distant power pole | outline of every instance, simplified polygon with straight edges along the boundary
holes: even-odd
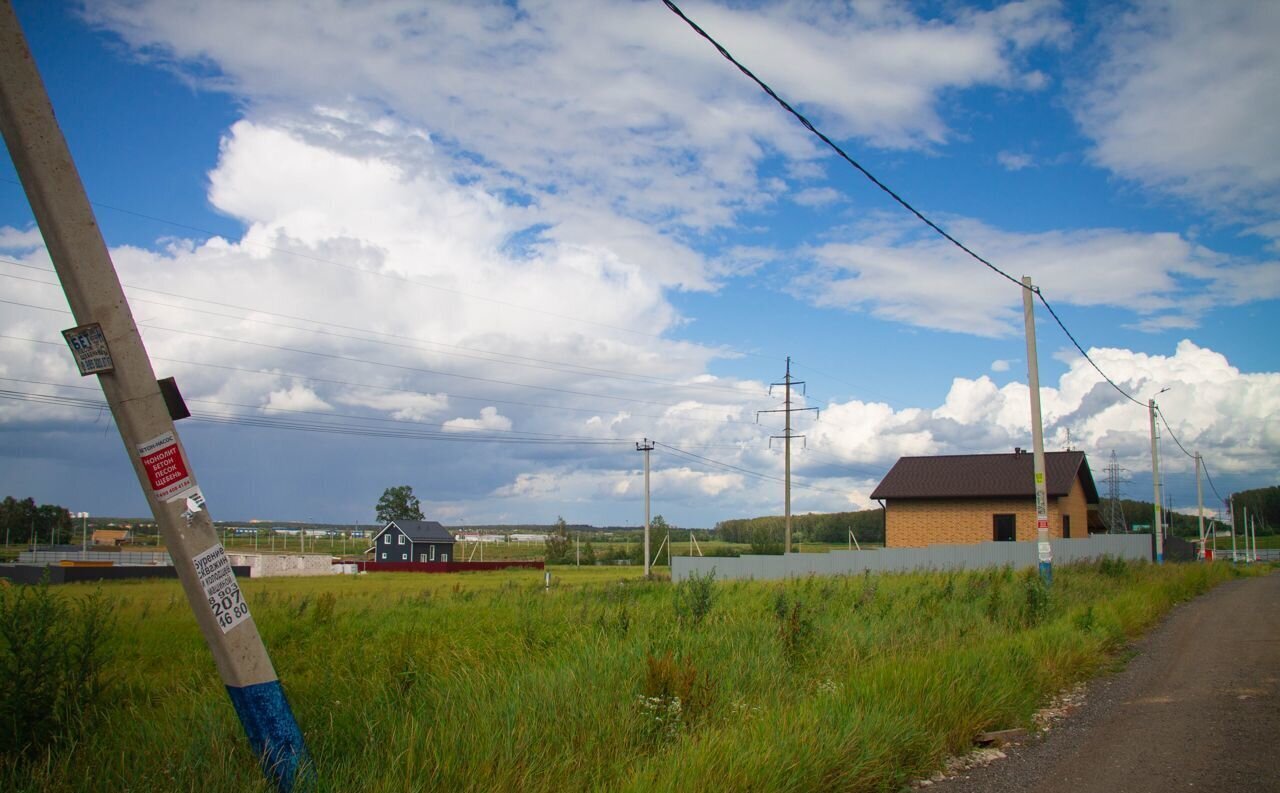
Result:
[[[1039,388],[1038,360],[1033,305],[1033,293],[1037,292],[1029,275],[1022,278],[1023,290],[1024,322],[1026,340],[1033,449],[1033,464],[1037,535],[1037,547],[1040,575],[1047,584],[1052,581],[1052,549],[1049,540],[1049,528],[1042,419]]]
[[[1195,463],[1197,500],[1198,508],[1198,522],[1200,549],[1200,557],[1204,559],[1205,541],[1204,513],[1203,496],[1201,477],[1201,467],[1202,463],[1200,454],[1197,452],[1194,457]]]
[[[78,327],[63,331],[82,375],[96,375],[203,636],[251,746],[268,778],[286,793],[312,778],[304,741],[217,534],[182,445],[92,209],[10,0],[0,0],[0,129]]]
[[[650,453],[655,446],[645,438],[640,442],[636,443],[636,450],[644,453],[645,514],[643,547],[644,559],[644,575],[647,580],[650,575]]]
[[[1161,486],[1159,468],[1158,438],[1156,422],[1157,405],[1152,397],[1148,402],[1151,443],[1153,483],[1153,513],[1154,522],[1156,563],[1160,565],[1163,561],[1163,522],[1161,498]],[[1158,394],[1168,390],[1164,388]]]
[[[792,434],[791,412],[796,411],[814,411],[816,416],[821,414],[817,407],[793,408],[791,402],[792,387],[797,385],[804,386],[804,381],[793,380],[790,374],[790,356],[786,360],[786,369],[783,383],[771,383],[769,391],[771,396],[773,387],[780,386],[784,387],[784,407],[780,409],[757,411],[757,423],[761,413],[785,413],[784,435],[778,436],[771,436],[769,441],[779,438],[784,439],[784,509],[785,521],[784,554],[791,554],[792,523],[791,508],[791,438],[805,438],[805,436]]]

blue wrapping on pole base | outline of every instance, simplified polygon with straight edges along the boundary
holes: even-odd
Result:
[[[264,772],[281,793],[290,793],[295,790],[306,790],[313,787],[314,773],[301,731],[286,699],[279,679],[274,681],[241,687],[226,686],[228,693],[254,752],[259,758]]]
[[[1043,562],[1039,562],[1039,573],[1045,584],[1052,584],[1052,566],[1050,562]]]

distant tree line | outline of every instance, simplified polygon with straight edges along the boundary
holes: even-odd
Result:
[[[883,544],[884,540],[884,514],[881,508],[851,512],[813,513],[792,516],[793,540],[797,537],[810,542],[847,543],[849,530],[853,532],[859,543]],[[715,524],[715,537],[726,542],[751,544],[753,553],[781,552],[785,530],[785,516],[763,516],[752,518],[728,519]]]
[[[67,509],[58,505],[46,504],[37,506],[31,497],[20,500],[8,495],[0,504],[0,533],[12,544],[26,544],[32,542],[33,532],[36,543],[69,543],[73,529],[71,515]]]
[[[1243,509],[1247,509],[1249,515],[1254,518],[1257,534],[1274,534],[1280,526],[1280,486],[1272,486],[1250,490],[1234,493],[1235,506],[1238,514],[1243,514]]]
[[[1237,513],[1242,513],[1242,508],[1247,508],[1250,515],[1254,516],[1258,535],[1273,535],[1280,526],[1280,485],[1234,493],[1234,497]],[[1132,530],[1135,525],[1150,526],[1154,519],[1152,502],[1138,500],[1120,499],[1126,529]],[[1171,527],[1170,531],[1174,536],[1185,537],[1199,536],[1199,521],[1197,513],[1166,511],[1161,514]],[[1209,519],[1215,512],[1215,505],[1205,504],[1206,531]],[[1104,503],[1103,508],[1104,521],[1107,515]],[[1113,531],[1119,531],[1122,527],[1111,527]]]

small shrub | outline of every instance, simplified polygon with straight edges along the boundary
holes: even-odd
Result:
[[[713,569],[704,576],[695,572],[676,586],[674,597],[675,611],[680,622],[688,622],[695,625],[699,624],[710,612],[715,598],[715,573]]]
[[[97,593],[74,603],[54,593],[46,582],[39,585],[0,589],[0,756],[14,756],[76,738],[88,725],[105,696],[112,636],[115,626],[112,605]]]

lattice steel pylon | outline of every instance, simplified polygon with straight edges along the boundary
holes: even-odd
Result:
[[[1108,491],[1107,501],[1104,506],[1102,516],[1109,533],[1124,532],[1128,530],[1120,500],[1121,494],[1120,490],[1122,482],[1127,481],[1120,476],[1127,470],[1119,466],[1115,450],[1111,452],[1110,462],[1104,469],[1107,475]]]

